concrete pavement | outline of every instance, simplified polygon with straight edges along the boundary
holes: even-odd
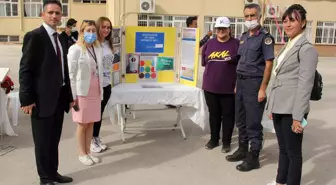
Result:
[[[188,139],[184,141],[181,136],[179,131],[156,131],[134,132],[128,133],[127,142],[123,144],[120,140],[119,127],[110,123],[105,115],[104,123],[101,133],[103,139],[108,145],[110,149],[99,155],[103,160],[100,164],[90,167],[83,166],[78,160],[76,139],[75,134],[76,125],[71,121],[71,117],[67,115],[64,122],[63,133],[60,145],[60,161],[59,172],[74,177],[74,185],[90,185],[94,184],[111,185],[185,185],[189,184],[196,185],[265,185],[274,178],[276,173],[278,150],[275,137],[269,133],[266,137],[266,142],[261,157],[262,168],[248,173],[242,173],[235,170],[236,163],[228,163],[225,159],[225,155],[220,152],[220,147],[210,151],[205,150],[204,146],[210,137],[207,131],[203,131],[190,121],[184,121],[185,129]],[[324,85],[323,100],[311,104],[311,111],[304,137],[303,149],[304,163],[302,185],[336,185],[336,126],[335,122],[336,108],[336,58],[321,58],[318,69],[323,76]],[[15,151],[0,157],[0,184],[7,185],[20,185],[39,184],[35,166],[34,153],[30,122],[29,118],[20,112],[19,119],[19,126],[14,129],[20,135],[16,137],[5,137],[4,143],[18,147]],[[0,67],[11,67],[10,74],[17,86],[18,82],[18,69],[21,52],[21,45],[0,45]],[[145,126],[158,125],[171,125],[174,121],[175,112],[171,110],[166,112],[145,112],[137,113],[137,119],[131,122],[132,125],[141,125]],[[233,149],[237,148],[237,135],[235,134],[233,141]]]

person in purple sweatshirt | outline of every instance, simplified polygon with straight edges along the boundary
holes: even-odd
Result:
[[[226,17],[218,17],[215,25],[217,38],[210,39],[204,46],[202,52],[202,64],[205,68],[203,76],[203,89],[210,116],[210,124],[211,138],[205,147],[210,150],[218,146],[219,146],[220,132],[222,126],[222,153],[228,153],[231,149],[231,139],[235,121],[235,92],[234,92],[236,80],[236,69],[239,55],[237,55],[239,44],[239,40],[231,37],[230,20]]]

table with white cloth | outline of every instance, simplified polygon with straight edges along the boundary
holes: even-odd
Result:
[[[6,94],[5,93],[4,89],[0,88],[0,132],[1,136],[0,141],[0,156],[4,155],[16,149],[15,148],[14,146],[8,146],[3,143],[3,138],[5,134],[11,136],[17,136],[17,134],[15,133],[9,120],[7,109],[7,104],[8,98]]]
[[[172,105],[176,106],[177,114],[176,123],[172,127],[164,128],[151,128],[147,130],[172,129],[180,129],[184,140],[186,137],[183,127],[182,120],[189,119],[203,129],[208,122],[208,114],[203,91],[196,87],[192,87],[176,83],[159,83],[151,82],[149,83],[123,83],[113,87],[110,99],[107,106],[111,122],[114,120],[115,107],[117,110],[118,118],[118,122],[120,125],[122,141],[125,141],[124,133],[126,128],[126,121],[125,117],[126,113],[125,108],[124,110],[125,105],[156,105],[160,104],[165,105]],[[139,109],[131,111],[147,111],[166,110],[166,109]]]
[[[17,136],[17,135],[14,131],[12,126],[18,126],[17,125],[17,118],[15,118],[15,122],[13,122],[13,125],[10,122],[8,114],[7,106],[8,100],[9,100],[7,95],[5,93],[4,89],[1,88],[0,91],[0,116],[1,116],[0,120],[1,132],[0,134],[5,134],[11,136]]]
[[[8,107],[7,108],[9,98],[10,97],[6,95],[5,90],[6,89],[0,88],[0,128],[1,140],[4,134],[11,136],[17,136],[17,134],[15,133],[9,120],[7,109]],[[10,70],[9,68],[0,68],[0,82],[1,84]],[[12,117],[12,120],[13,118],[16,122],[12,123],[15,125],[17,125],[17,120],[14,119],[17,118],[17,114]],[[11,112],[15,112],[17,111],[13,111]],[[13,103],[15,102],[10,102]]]

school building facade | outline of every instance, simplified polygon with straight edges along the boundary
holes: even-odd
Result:
[[[296,0],[60,0],[63,6],[63,23],[70,18],[74,18],[80,22],[85,19],[89,19],[94,20],[101,16],[106,16],[110,18],[114,25],[123,26],[127,25],[150,26],[156,26],[161,27],[165,26],[178,28],[185,27],[185,21],[188,16],[198,16],[198,24],[202,36],[209,30],[212,29],[217,17],[221,16],[225,16],[229,17],[232,23],[231,29],[234,36],[239,37],[246,29],[244,25],[243,12],[243,8],[246,3],[257,3],[263,8],[263,24],[271,33],[275,39],[277,52],[283,43],[284,33],[281,22],[281,14],[285,11],[287,7],[294,3],[303,5],[307,11],[307,17],[308,21],[305,35],[317,48],[321,56],[336,56],[336,18],[332,13],[336,7],[336,1]],[[28,31],[38,27],[42,22],[39,16],[42,9],[43,0],[4,0],[0,2],[0,43],[13,42],[21,42],[24,34]]]

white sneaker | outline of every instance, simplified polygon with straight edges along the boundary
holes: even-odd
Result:
[[[100,161],[101,160],[97,157],[92,155],[93,154],[88,154],[88,155],[93,162],[95,163],[99,163]]]
[[[90,166],[94,164],[93,160],[87,155],[83,156],[79,156],[79,161],[83,163],[85,165]]]
[[[102,150],[106,150],[107,148],[107,146],[101,141],[100,137],[97,137],[95,138],[98,145]]]
[[[94,138],[91,140],[90,151],[93,153],[99,153],[103,150],[102,149],[98,144],[97,140]]]

